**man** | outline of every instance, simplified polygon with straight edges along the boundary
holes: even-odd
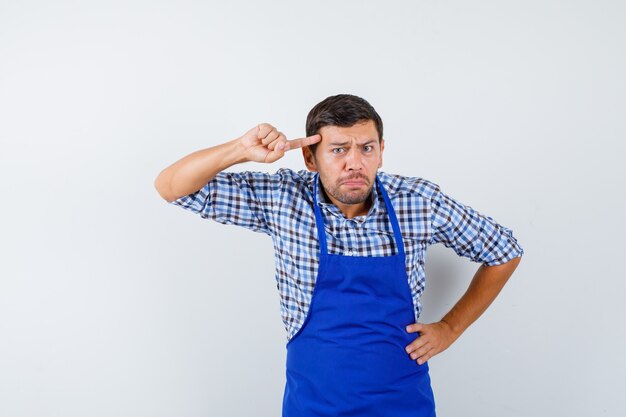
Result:
[[[524,251],[509,229],[443,193],[438,185],[421,177],[408,177],[380,171],[385,142],[381,117],[365,99],[347,93],[326,98],[310,110],[306,123],[306,137],[289,140],[271,124],[261,123],[229,142],[192,153],[163,170],[154,182],[159,194],[169,202],[224,224],[234,224],[272,236],[277,263],[276,277],[287,336],[286,382],[283,403],[283,416],[435,416],[435,405],[426,361],[447,348],[488,308],[517,266]],[[419,299],[425,287],[424,264],[428,245],[441,243],[475,262],[482,263],[464,295],[439,322],[418,323],[421,308]],[[232,165],[249,161],[273,163],[288,151],[301,148],[307,170],[278,169],[274,174],[259,172],[225,172]]]

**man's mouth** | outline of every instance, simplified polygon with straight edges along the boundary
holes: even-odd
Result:
[[[345,185],[353,187],[357,187],[361,186],[366,185],[366,180],[361,177],[357,177],[359,178],[351,178],[346,180],[341,183]]]

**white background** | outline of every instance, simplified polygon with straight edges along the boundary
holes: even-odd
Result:
[[[526,252],[516,272],[487,312],[447,350],[429,361],[439,416],[624,416],[623,379],[626,369],[623,295],[626,288],[623,267],[626,201],[625,180],[626,7],[623,1],[314,1],[228,1],[0,1],[0,172],[2,207],[0,222],[0,416],[47,416],[279,416],[283,394],[286,332],[281,320],[270,236],[203,219],[161,200],[152,183],[162,169],[187,154],[237,137],[258,123],[270,122],[291,139],[303,136],[306,113],[329,94],[352,93],[367,99],[384,119],[384,171],[426,178],[440,185],[445,192],[511,228]],[[423,322],[439,320],[462,294],[478,266],[439,244],[429,249]],[[245,164],[232,168],[274,171],[281,167],[304,168],[299,150],[272,165]]]

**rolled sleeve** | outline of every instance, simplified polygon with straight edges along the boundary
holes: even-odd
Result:
[[[462,203],[437,189],[432,198],[432,214],[431,219],[433,232],[430,244],[443,243],[446,247],[451,248],[460,256],[465,257],[474,262],[478,262],[490,266],[502,264],[512,259],[523,255],[524,250],[513,235],[512,230],[496,222],[492,217],[482,214],[473,208]]]
[[[170,202],[170,204],[176,205],[195,213],[206,219],[211,219],[223,224],[237,225],[260,233],[272,234],[268,218],[267,211],[272,205],[272,197],[277,186],[280,182],[280,175],[261,172],[243,171],[245,172],[220,172],[199,190]]]

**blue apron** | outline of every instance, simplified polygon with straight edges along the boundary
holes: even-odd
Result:
[[[307,316],[302,326],[287,344],[286,379],[282,412],[282,417],[329,417],[333,416],[384,417],[435,417],[435,407],[427,362],[419,366],[404,349],[419,336],[415,333],[408,333],[404,327],[415,322],[414,307],[405,267],[406,260],[403,242],[395,212],[387,194],[378,177],[375,182],[383,196],[393,229],[398,254],[390,256],[347,256],[328,253],[323,218],[317,202],[318,173],[315,177],[314,206],[320,248],[318,272]]]

